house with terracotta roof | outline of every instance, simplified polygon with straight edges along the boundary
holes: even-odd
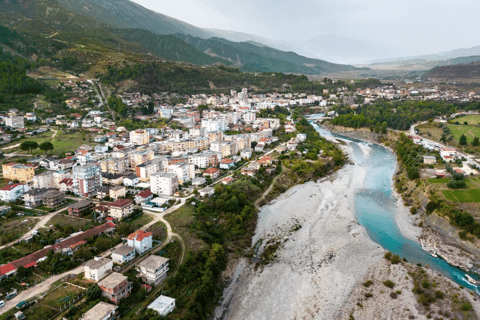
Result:
[[[0,280],[6,278],[11,275],[15,273],[16,271],[16,269],[14,265],[10,263],[5,265],[4,265],[0,267]]]
[[[148,189],[146,190],[145,190],[136,195],[134,199],[136,204],[139,204],[144,203],[152,199],[153,199],[153,193]]]
[[[0,200],[6,202],[14,202],[22,197],[24,193],[28,192],[29,188],[28,185],[21,184],[17,183],[18,184],[11,184],[4,187],[0,189]]]
[[[142,230],[139,230],[129,235],[127,239],[128,245],[129,246],[135,248],[135,251],[140,255],[149,250],[152,248],[153,233],[149,232],[146,232]]]
[[[213,180],[217,179],[220,175],[220,170],[217,168],[209,168],[203,172],[203,176],[205,177],[209,177]]]
[[[111,203],[106,204],[106,205],[109,209],[109,216],[117,220],[120,220],[125,217],[133,213],[134,207],[133,200],[129,199],[119,199]]]
[[[272,164],[272,158],[269,156],[265,156],[267,155],[263,156],[256,162],[259,164],[263,166],[267,166]]]
[[[233,159],[225,158],[227,159],[223,159],[220,163],[220,169],[230,170],[231,168],[235,166],[235,161]]]

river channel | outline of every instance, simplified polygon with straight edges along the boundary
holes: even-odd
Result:
[[[476,287],[467,282],[465,277],[466,273],[462,270],[452,266],[440,257],[434,257],[423,250],[419,242],[411,240],[405,237],[400,230],[395,219],[398,209],[397,200],[393,192],[393,184],[392,179],[396,169],[395,155],[389,150],[381,146],[334,134],[312,123],[316,130],[324,137],[335,137],[350,141],[353,151],[355,165],[365,167],[367,174],[363,188],[356,190],[354,204],[358,222],[365,227],[370,238],[384,248],[414,264],[420,263],[424,266],[427,265],[455,282],[479,293]]]

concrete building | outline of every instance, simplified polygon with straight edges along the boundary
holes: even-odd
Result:
[[[122,298],[126,298],[130,295],[132,288],[132,282],[129,282],[127,277],[118,273],[114,272],[102,280],[98,284],[102,292],[101,295],[105,297],[113,303],[118,304]]]
[[[112,199],[117,199],[122,198],[126,196],[126,188],[123,186],[118,186],[114,187],[109,190],[109,194]]]
[[[102,185],[102,179],[100,165],[95,163],[91,163],[86,165],[78,166],[73,168],[72,178],[73,182],[73,189],[75,194],[80,196],[87,197],[96,196],[98,190]]]
[[[175,299],[165,296],[162,295],[159,297],[146,308],[154,310],[161,316],[164,317],[170,313],[175,309]]]
[[[238,152],[238,145],[236,141],[219,141],[211,143],[210,148],[211,151],[218,152],[222,154],[222,157],[235,156]]]
[[[106,172],[114,174],[121,174],[126,171],[125,170],[125,162],[123,159],[115,158],[111,158],[103,160],[100,163],[102,172]]]
[[[105,206],[107,206],[109,210],[109,216],[115,219],[120,220],[134,212],[134,207],[133,200],[129,199],[119,199],[109,204]]]
[[[220,170],[217,168],[209,168],[203,172],[203,176],[205,177],[209,177],[213,180],[219,178],[220,174]]]
[[[14,128],[18,128],[22,129],[25,128],[24,119],[24,117],[22,116],[11,116],[6,118],[5,119],[5,124],[7,127]]]
[[[149,232],[146,232],[142,230],[139,230],[129,235],[127,239],[128,246],[135,248],[136,253],[140,255],[152,248],[153,233]]]
[[[188,158],[189,163],[194,164],[196,167],[204,169],[213,166],[213,167],[218,166],[219,163],[222,159],[222,155],[220,152],[206,151],[205,152],[189,155]]]
[[[150,177],[150,184],[151,192],[155,194],[160,194],[172,196],[178,189],[179,183],[177,174],[169,173],[162,173],[164,172],[155,174]]]
[[[135,169],[137,177],[139,177],[140,180],[145,181],[149,180],[151,176],[152,175],[162,171],[163,165],[163,159],[159,158],[155,158],[152,160],[144,163],[136,167]]]
[[[100,302],[91,309],[85,313],[84,313],[80,319],[81,320],[112,320],[117,319],[117,312],[118,306],[112,305],[104,302]]]
[[[128,246],[124,245],[119,247],[112,253],[111,257],[114,263],[122,264],[134,259],[135,257],[135,248]]]
[[[104,278],[108,273],[112,271],[113,265],[113,261],[110,259],[99,257],[95,257],[86,263],[84,268],[85,278],[86,279],[92,280],[97,282]]]
[[[49,208],[55,208],[65,203],[66,201],[64,192],[58,190],[53,188],[39,188],[35,189],[31,189],[23,194],[23,199],[26,207],[33,208],[43,205]]]
[[[423,160],[424,164],[429,164],[427,165],[436,164],[437,162],[437,160],[435,156],[423,156]]]
[[[16,163],[9,163],[7,164],[3,164],[2,167],[3,174],[3,178],[9,180],[16,180],[22,182],[31,182],[35,174],[35,170],[33,166],[29,165],[25,165]]]
[[[193,164],[181,163],[177,163],[179,164],[169,166],[166,172],[176,174],[178,178],[179,184],[183,184],[191,181],[195,176],[195,167]]]
[[[162,282],[167,276],[168,269],[168,264],[169,259],[155,255],[152,255],[138,264],[138,269],[140,273],[140,277],[147,283],[156,286]]]
[[[71,204],[68,208],[69,215],[74,215],[80,217],[84,216],[86,214],[94,207],[94,203],[91,201],[85,200],[81,200],[81,201]]]
[[[28,185],[20,184],[10,184],[0,189],[0,200],[6,202],[14,202],[22,197],[25,192],[28,192],[29,188]]]
[[[54,188],[55,186],[53,173],[52,171],[48,171],[41,174],[33,176],[33,187],[36,188]]]
[[[130,133],[130,142],[137,145],[144,145],[149,143],[150,141],[149,133],[145,130],[136,130],[131,132]]]
[[[206,133],[222,131],[226,131],[228,127],[228,123],[227,119],[204,119],[206,120],[202,120],[202,128],[205,128]]]

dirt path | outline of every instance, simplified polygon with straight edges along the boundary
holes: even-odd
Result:
[[[277,180],[281,175],[282,174],[284,169],[282,164],[281,171],[274,179],[270,185],[267,189],[258,200],[254,202],[256,203],[254,204],[257,209],[259,209],[259,203],[264,200],[266,196],[267,196],[274,186]]]

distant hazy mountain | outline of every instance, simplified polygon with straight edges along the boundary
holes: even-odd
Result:
[[[377,63],[390,62],[397,62],[417,60],[436,61],[442,61],[451,60],[457,58],[463,57],[480,56],[480,46],[476,46],[471,48],[462,48],[450,51],[443,52],[435,54],[424,55],[416,56],[397,56],[396,58],[371,61]]]
[[[327,72],[333,72],[351,70],[356,68],[352,66],[336,64],[316,59],[307,58],[292,52],[286,52],[265,46],[259,46],[250,42],[234,42],[219,38],[204,39],[178,34],[178,37],[199,50],[214,57],[219,57],[230,62],[235,66],[247,71],[256,71],[260,72],[264,71],[275,72],[300,73],[309,74],[321,74]]]
[[[478,61],[465,64],[454,65],[442,66],[436,67],[426,73],[426,77],[430,78],[445,79],[480,79],[480,61]]]
[[[336,35],[320,35],[306,41],[296,42],[293,43],[298,52],[305,55],[338,63],[363,63],[377,59],[384,59],[396,57],[404,55],[415,54],[409,50],[381,44],[376,42],[347,37]]]

